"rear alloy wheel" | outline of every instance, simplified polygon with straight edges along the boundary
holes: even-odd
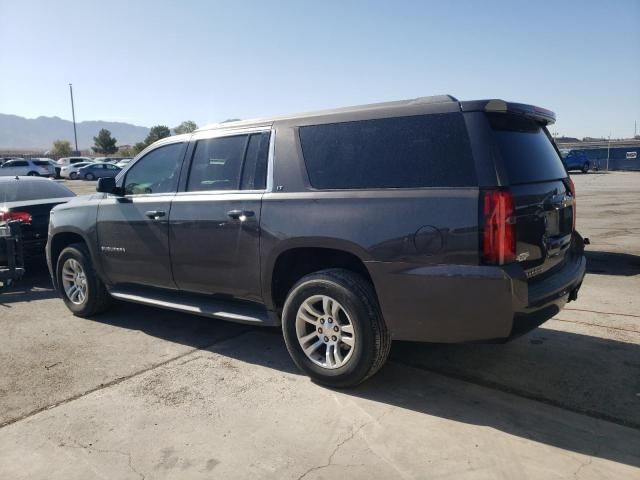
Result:
[[[588,173],[590,168],[590,166],[588,162],[587,162],[583,165],[582,170],[583,173]]]
[[[385,362],[389,354],[391,339],[381,314],[372,285],[361,276],[352,271],[341,269],[327,269],[303,277],[289,292],[283,308],[282,325],[286,346],[296,365],[316,382],[333,387],[351,387],[359,384],[377,372]]]
[[[296,332],[298,341],[305,355],[315,364],[328,369],[335,369],[347,364],[350,360],[356,343],[353,325],[347,312],[339,302],[329,296],[321,295],[316,295],[310,297],[301,304],[296,315]]]
[[[88,180],[94,180],[95,178],[95,177],[92,173],[88,173],[85,175],[85,179]]]

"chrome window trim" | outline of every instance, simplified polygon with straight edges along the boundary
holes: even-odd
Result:
[[[270,140],[267,163],[266,186],[264,192],[269,193],[273,191],[274,180],[273,176],[274,170],[275,148],[276,132],[275,128],[270,128]]]
[[[217,130],[215,129],[195,132],[190,140],[194,141],[222,137],[226,137],[244,135],[249,135],[253,133],[263,133],[272,130],[271,124],[266,126],[231,129],[223,129]]]

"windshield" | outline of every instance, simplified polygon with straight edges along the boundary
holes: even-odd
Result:
[[[545,128],[534,121],[523,116],[499,113],[495,114],[487,114],[494,133],[494,138],[497,144],[510,184],[518,184],[554,180],[565,178],[567,174],[560,158]]]

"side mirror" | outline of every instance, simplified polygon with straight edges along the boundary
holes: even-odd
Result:
[[[96,191],[98,192],[119,195],[121,195],[120,190],[116,185],[116,180],[112,177],[105,177],[103,178],[99,178],[96,187]]]

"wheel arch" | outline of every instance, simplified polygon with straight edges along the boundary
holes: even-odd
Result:
[[[97,259],[89,240],[80,230],[72,229],[57,232],[51,235],[47,246],[48,252],[47,251],[52,280],[55,288],[58,288],[56,270],[58,258],[63,250],[70,245],[77,243],[82,243],[87,247],[93,263],[96,268],[98,266]]]
[[[321,270],[332,268],[343,268],[355,272],[371,283],[375,293],[375,285],[366,264],[367,256],[355,245],[349,243],[339,242],[296,241],[288,243],[272,255],[267,263],[263,280],[263,288],[264,300],[270,310],[279,311],[282,307],[287,294],[295,283],[305,275]]]

